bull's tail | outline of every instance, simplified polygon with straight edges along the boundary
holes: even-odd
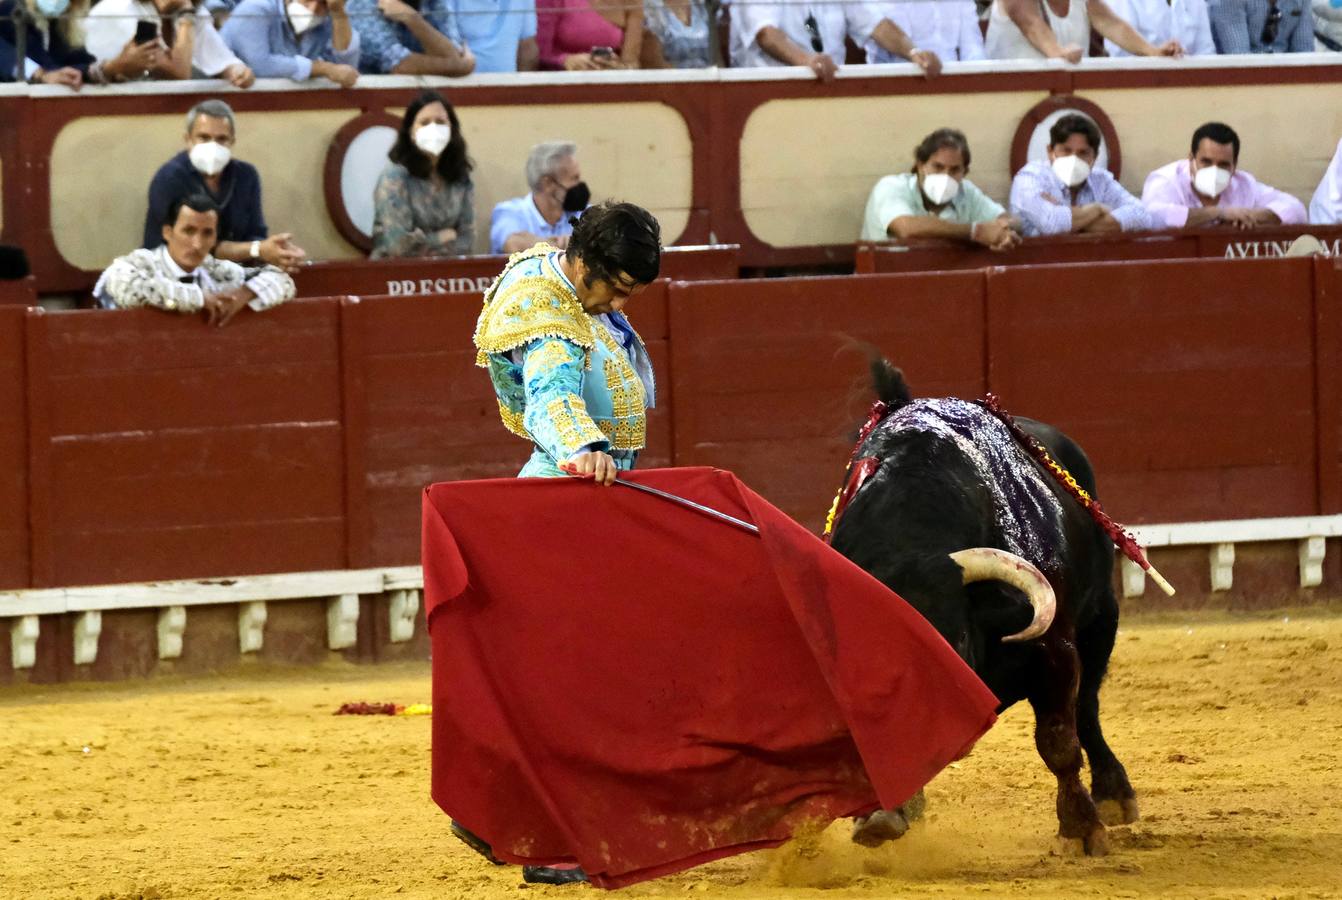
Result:
[[[902,406],[912,401],[912,396],[901,369],[895,366],[873,349],[870,355],[870,367],[874,390],[878,399],[892,409]]]

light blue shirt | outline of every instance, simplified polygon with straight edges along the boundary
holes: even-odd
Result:
[[[465,43],[476,57],[475,73],[517,72],[517,53],[519,44],[524,40],[536,38],[537,20],[534,0],[447,0],[456,34],[448,35]]]
[[[529,233],[547,240],[569,235],[573,232],[568,213],[562,214],[558,222],[552,225],[546,221],[537,208],[532,195],[528,195],[500,202],[494,208],[491,219],[490,232],[491,253],[502,253],[504,243],[511,235],[521,232]]]
[[[335,50],[333,46],[333,27],[329,16],[322,16],[301,36],[295,34],[287,14],[285,0],[242,0],[219,32],[232,51],[261,78],[284,77],[299,81],[311,78],[312,61],[317,60],[357,67],[360,53],[359,34],[351,27],[351,38],[346,50]]]
[[[1155,227],[1149,214],[1141,201],[1126,190],[1106,169],[1093,169],[1077,191],[1075,205],[1071,201],[1071,193],[1047,161],[1035,161],[1022,168],[1013,179],[1009,202],[1009,212],[1021,220],[1024,236],[1032,236],[1070,233],[1072,228],[1072,207],[1098,202],[1106,206],[1124,231],[1147,230]]]

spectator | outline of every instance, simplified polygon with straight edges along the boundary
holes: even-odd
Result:
[[[253,0],[242,0],[223,27],[221,33],[229,47],[261,77],[305,81],[313,77],[323,77],[345,88],[353,87],[358,78],[359,42],[346,13],[345,0],[287,0]]]
[[[532,193],[496,204],[492,214],[490,230],[491,252],[510,254],[528,249],[545,240],[560,249],[565,249],[572,230],[569,214],[578,214],[586,208],[590,199],[590,191],[582,178],[576,154],[576,144],[568,142],[546,142],[534,146],[529,154],[525,169],[526,179]]]
[[[258,261],[293,272],[306,255],[288,233],[268,237],[268,229],[263,215],[259,174],[251,164],[232,158],[231,150],[236,138],[235,118],[231,108],[221,100],[207,100],[195,105],[186,116],[185,149],[161,166],[151,181],[143,242],[143,248],[154,249],[164,242],[162,225],[173,202],[184,195],[203,193],[213,201],[217,209],[215,258],[232,262]]]
[[[1158,46],[1151,44],[1129,24],[1114,13],[1103,0],[993,0],[985,45],[988,58],[996,59],[1034,59],[1057,58],[1078,64],[1086,54],[1092,29],[1133,55],[1182,57],[1185,48],[1173,38]]]
[[[915,46],[933,53],[943,61],[966,61],[985,59],[984,40],[980,27],[975,3],[971,0],[883,0],[881,8],[892,22],[901,28]],[[875,44],[867,43],[868,62],[877,63],[895,62],[899,60]]]
[[[1225,54],[1313,52],[1315,44],[1313,16],[1310,0],[1219,0],[1210,7],[1213,36],[1219,52]]]
[[[1013,179],[1009,201],[1011,213],[1021,219],[1026,236],[1072,233],[1108,233],[1152,228],[1151,220],[1141,202],[1122,187],[1109,171],[1094,168],[1101,144],[1101,133],[1091,120],[1077,113],[1061,116],[1051,127],[1047,161],[1035,161],[1024,166]]]
[[[1312,7],[1315,26],[1316,52],[1342,52],[1342,0],[1313,0]]]
[[[645,68],[702,68],[717,65],[718,61],[712,58],[710,35],[710,28],[716,28],[716,19],[711,19],[704,0],[644,0],[644,29],[641,65]]]
[[[46,0],[0,0],[0,82],[22,80],[30,83],[63,84],[77,90],[87,81],[96,81],[97,77],[90,77],[89,69],[94,60],[80,45],[80,40],[74,32],[76,22],[87,13],[87,0]],[[17,28],[21,22],[25,32],[25,58],[20,72],[17,56]]]
[[[449,0],[455,35],[475,56],[475,71],[481,73],[495,73],[519,71],[532,71],[538,69],[537,16],[534,0]]]
[[[1212,122],[1199,127],[1192,136],[1189,157],[1169,164],[1151,173],[1146,179],[1142,199],[1158,227],[1177,228],[1216,224],[1232,224],[1241,229],[1273,224],[1303,224],[1306,220],[1305,206],[1295,197],[1259,183],[1248,173],[1237,169],[1241,138],[1224,123]]]
[[[913,61],[930,78],[940,73],[941,61],[934,53],[916,47],[899,26],[882,15],[880,8],[873,0],[816,0],[808,5],[787,0],[760,0],[735,6],[731,14],[731,60],[736,67],[752,67],[791,65],[808,66],[820,80],[831,80],[846,57],[846,39],[851,38],[859,47],[872,43],[895,56]]]
[[[347,0],[346,6],[360,41],[360,72],[371,74],[465,76],[474,70],[476,62],[471,50],[456,40],[449,0],[422,0],[414,7],[400,0]]]
[[[641,4],[612,0],[598,0],[598,6],[586,0],[536,0],[540,64],[543,69],[579,71],[639,67],[643,33],[643,10]]]
[[[245,306],[257,312],[269,309],[293,298],[296,286],[289,276],[271,265],[251,270],[210,255],[217,236],[218,208],[210,198],[199,193],[173,199],[161,224],[161,247],[140,249],[117,259],[100,276],[93,293],[99,305],[108,308],[129,308],[147,306],[182,313],[204,312],[210,325],[227,325]]]
[[[1309,208],[1309,221],[1313,224],[1335,224],[1342,223],[1342,140],[1340,140],[1336,152],[1311,200]]]
[[[949,238],[980,244],[995,250],[1006,250],[1020,243],[1015,224],[1003,208],[967,179],[971,155],[965,136],[958,130],[943,128],[929,134],[914,150],[915,164],[912,172],[883,177],[873,189],[866,207],[861,239],[870,240],[925,238]]]
[[[1215,55],[1217,51],[1212,36],[1207,0],[1110,0],[1114,14],[1131,25],[1143,38],[1157,47],[1177,40],[1188,56]],[[1132,55],[1113,41],[1107,39],[1104,44],[1108,54],[1115,57]]]
[[[102,64],[105,72],[116,61],[130,56],[146,63],[138,72],[131,70],[117,80],[130,80],[149,77],[166,80],[191,79],[196,70],[208,77],[218,77],[239,88],[251,87],[255,79],[253,72],[233,54],[215,28],[210,14],[203,6],[193,10],[191,0],[100,0],[85,20],[85,49]],[[155,36],[146,40],[140,39],[140,23],[155,31]],[[164,40],[170,30],[173,39]],[[156,49],[158,53],[150,53],[148,47]]]
[[[469,254],[474,242],[474,189],[470,174],[473,167],[455,110],[441,95],[427,90],[414,99],[405,112],[395,144],[388,154],[390,162],[379,177],[374,193],[373,258],[423,256],[460,256]]]

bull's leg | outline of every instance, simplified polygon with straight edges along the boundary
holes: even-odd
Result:
[[[1115,615],[1098,618],[1078,635],[1078,646],[1081,663],[1081,678],[1077,708],[1077,731],[1091,769],[1091,794],[1102,821],[1107,825],[1128,824],[1137,821],[1139,814],[1135,794],[1124,768],[1105,741],[1099,718],[1099,693],[1113,647],[1117,628],[1116,609]]]
[[[923,790],[920,790],[902,806],[893,810],[879,810],[866,817],[855,819],[852,837],[853,842],[869,847],[876,847],[903,836],[908,830],[911,824],[922,817],[926,808],[926,800]]]
[[[1036,716],[1035,740],[1039,755],[1058,779],[1057,810],[1060,826],[1059,834],[1066,841],[1077,841],[1087,855],[1105,855],[1108,851],[1107,837],[1094,803],[1081,782],[1082,752],[1076,729],[1076,701],[1080,678],[1080,664],[1071,628],[1061,621],[1056,623],[1040,641],[1041,661],[1039,672],[1029,698]]]

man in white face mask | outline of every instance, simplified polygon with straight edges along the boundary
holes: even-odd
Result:
[[[260,177],[254,166],[231,157],[236,133],[233,110],[224,101],[208,100],[195,105],[187,115],[186,148],[160,167],[150,185],[143,246],[152,250],[164,242],[160,226],[170,205],[175,199],[188,194],[204,193],[219,207],[218,242],[212,254],[218,259],[245,264],[267,263],[292,273],[307,255],[286,233],[269,236],[262,209]]]
[[[968,180],[970,152],[965,136],[958,129],[942,128],[928,135],[914,150],[915,165],[912,172],[888,176],[880,180],[873,189],[867,203],[861,237],[865,240],[928,238],[945,238],[976,243],[994,250],[1007,250],[1019,243],[1018,224],[1007,215],[1004,209]]]
[[[357,80],[360,45],[346,12],[345,0],[242,0],[220,31],[228,46],[262,78],[290,78],[299,82],[322,76],[343,87],[352,87]]]
[[[1149,229],[1153,224],[1140,201],[1126,190],[1107,170],[1096,166],[1101,147],[1101,134],[1094,122],[1081,114],[1068,114],[1059,118],[1051,128],[1047,159],[1034,161],[1023,167],[1013,179],[1009,205],[1011,212],[1022,220],[1025,236],[1077,233],[1107,233]]]
[[[1249,174],[1238,169],[1240,139],[1234,130],[1224,123],[1212,122],[1199,127],[1193,134],[1189,157],[1169,164],[1151,173],[1146,180],[1141,198],[1159,227],[1176,228],[1224,224],[1242,228],[1280,224],[1304,224],[1307,213],[1302,202],[1293,196],[1260,183]]]

